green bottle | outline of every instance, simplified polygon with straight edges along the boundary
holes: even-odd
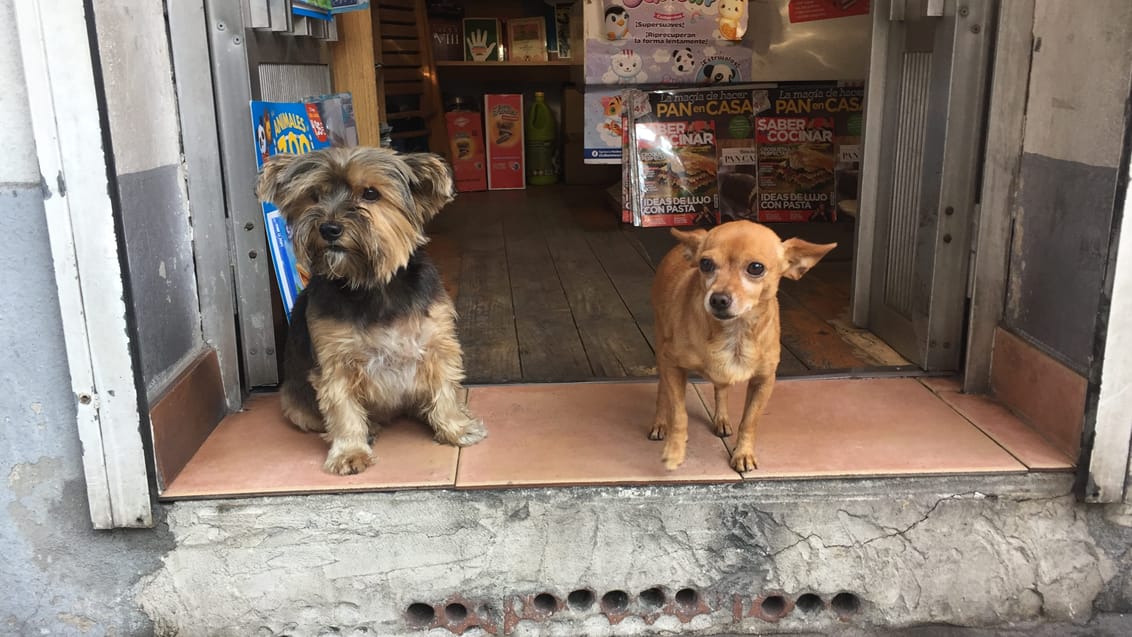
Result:
[[[544,92],[535,92],[535,99],[528,110],[525,125],[526,162],[528,183],[535,185],[547,185],[556,183],[558,179],[557,152],[557,129],[553,114],[545,100]]]

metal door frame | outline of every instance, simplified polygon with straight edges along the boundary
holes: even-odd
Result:
[[[887,238],[887,228],[880,228],[878,210],[888,202],[881,199],[892,177],[881,170],[892,133],[895,98],[887,104],[884,97],[901,59],[892,53],[906,29],[901,23],[916,13],[930,20],[954,21],[954,29],[938,28],[935,41],[950,46],[951,69],[978,68],[984,72],[975,74],[947,74],[947,100],[941,110],[947,122],[939,168],[946,177],[940,181],[938,199],[933,198],[934,213],[927,218],[935,227],[917,231],[917,237],[930,239],[935,252],[930,255],[926,322],[912,322],[909,340],[918,349],[924,369],[958,369],[963,348],[960,338],[967,318],[966,304],[972,243],[977,216],[977,189],[982,161],[982,136],[986,110],[985,89],[997,13],[995,0],[970,0],[961,5],[951,0],[876,0],[873,5],[873,38],[866,101],[866,128],[862,160],[861,209],[856,247],[852,313],[855,324],[875,329],[886,320],[872,308],[875,294],[879,294],[878,245]],[[892,344],[907,351],[908,342]],[[940,63],[934,54],[932,64]]]
[[[229,260],[233,273],[238,342],[244,389],[278,384],[279,380],[271,289],[272,271],[260,204],[253,193],[257,174],[249,101],[263,97],[259,68],[261,64],[312,65],[324,67],[328,89],[330,56],[326,43],[337,39],[336,22],[328,23],[293,15],[288,0],[204,0],[205,17],[224,190],[224,204],[228,217]]]

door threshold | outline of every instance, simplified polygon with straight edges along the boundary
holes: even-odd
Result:
[[[780,479],[1024,473],[1034,471],[1072,471],[1073,461],[991,398],[960,393],[956,378],[927,376],[919,378],[784,379],[777,384],[756,436],[757,470],[740,475],[728,463],[735,436],[723,439],[712,434],[708,415],[714,408],[714,395],[704,383],[689,384],[686,397],[689,414],[688,456],[682,467],[668,472],[661,461],[663,443],[649,440],[657,386],[651,382],[568,383],[472,387],[467,390],[468,407],[485,421],[489,434],[482,443],[462,449],[436,443],[427,425],[401,418],[378,433],[374,445],[375,465],[354,476],[336,476],[322,471],[328,445],[316,434],[300,432],[282,417],[277,393],[253,395],[243,411],[226,417],[160,496],[165,500],[327,492],[582,486],[723,483]],[[731,421],[738,422],[745,391],[730,392]]]

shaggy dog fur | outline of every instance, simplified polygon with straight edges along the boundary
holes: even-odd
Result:
[[[406,413],[428,422],[440,442],[463,446],[476,443],[486,435],[481,421],[469,414],[462,402],[462,351],[456,336],[454,307],[434,267],[420,248],[427,242],[423,226],[454,197],[451,171],[440,157],[424,153],[401,155],[384,148],[332,148],[302,155],[276,155],[266,163],[256,189],[259,197],[278,206],[292,230],[295,257],[313,276],[295,303],[284,359],[284,377],[281,394],[284,415],[300,429],[321,433],[330,446],[324,469],[342,475],[358,473],[373,463],[371,441],[382,423]]]

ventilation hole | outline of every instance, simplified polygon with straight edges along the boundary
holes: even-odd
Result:
[[[594,604],[594,595],[591,591],[583,589],[579,589],[568,594],[567,599],[567,603],[571,609],[581,611],[589,609]]]
[[[772,595],[763,599],[761,603],[761,608],[764,615],[768,617],[775,618],[781,617],[785,614],[786,606],[786,600],[780,595]]]
[[[417,627],[424,627],[432,624],[435,619],[435,611],[433,607],[429,605],[421,603],[412,603],[407,610],[407,615],[410,623]]]
[[[655,610],[661,608],[665,602],[665,596],[662,590],[654,587],[643,591],[639,595],[642,604],[649,610]]]
[[[677,603],[685,607],[693,607],[697,605],[699,600],[699,596],[696,590],[689,588],[685,588],[676,592],[674,597]]]
[[[796,601],[796,607],[806,613],[814,613],[819,611],[825,606],[822,600],[817,594],[807,593],[798,597]]]
[[[843,592],[834,596],[831,601],[831,608],[840,615],[845,616],[854,614],[859,610],[860,604],[859,598],[855,594]]]
[[[543,613],[552,613],[557,611],[559,603],[556,597],[548,593],[542,593],[534,596],[533,603],[535,609]]]
[[[602,607],[607,612],[622,612],[627,609],[629,601],[629,596],[625,591],[615,590],[606,593],[602,598]]]
[[[468,612],[466,607],[460,603],[450,603],[445,608],[445,615],[450,622],[457,623],[463,622],[467,618]]]

